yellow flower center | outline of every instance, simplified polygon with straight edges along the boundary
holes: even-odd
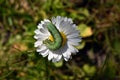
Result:
[[[50,34],[49,39],[50,41],[54,41],[52,34],[51,36]]]
[[[67,40],[66,35],[62,32],[61,31],[61,35],[63,39],[62,46],[64,46]]]
[[[60,32],[63,39],[62,44],[62,46],[64,46],[67,40],[66,35],[62,32]],[[52,35],[50,35],[49,38],[49,40],[54,41],[54,39]]]

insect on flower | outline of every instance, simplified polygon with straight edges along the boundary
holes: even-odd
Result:
[[[37,49],[36,51],[44,57],[48,56],[48,60],[52,60],[53,62],[57,62],[63,59],[66,61],[68,61],[70,58],[72,53],[73,54],[77,52],[78,52],[78,48],[77,50],[75,46],[78,46],[81,41],[81,39],[79,35],[79,32],[80,31],[76,30],[76,25],[74,24],[73,23],[72,19],[70,18],[58,16],[57,17],[53,17],[51,20],[45,19],[39,23],[37,27],[38,29],[35,30],[35,34],[34,38],[37,40],[34,45],[34,46],[38,48]]]

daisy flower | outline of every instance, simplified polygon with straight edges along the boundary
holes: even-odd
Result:
[[[81,38],[79,36],[79,32],[80,31],[76,30],[76,26],[73,22],[71,18],[64,17],[58,16],[56,17],[52,17],[52,19],[51,20],[45,19],[38,24],[37,29],[33,32],[35,32],[35,34],[34,38],[37,40],[34,45],[37,49],[35,50],[41,55],[44,57],[48,56],[48,60],[52,60],[53,62],[57,62],[63,59],[66,61],[67,61],[71,58],[71,54],[74,54],[78,52],[78,48],[77,50],[75,46],[78,46],[79,44],[80,41],[81,43]]]

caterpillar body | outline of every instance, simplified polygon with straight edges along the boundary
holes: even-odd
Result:
[[[43,43],[46,44],[46,45],[49,49],[54,51],[55,50],[59,49],[62,45],[63,38],[62,38],[61,34],[54,24],[53,24],[49,22],[48,22],[46,26],[48,30],[52,36],[53,37],[53,41],[52,41],[48,39],[44,40]]]

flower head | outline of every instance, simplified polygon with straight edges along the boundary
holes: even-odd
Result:
[[[38,51],[40,55],[41,54],[44,57],[48,56],[48,60],[52,60],[53,62],[57,62],[61,60],[61,59],[65,59],[63,60],[68,61],[71,56],[72,52],[73,54],[79,51],[74,47],[79,45],[79,42],[81,42],[81,38],[79,36],[79,32],[80,31],[76,30],[76,25],[74,24],[73,23],[72,19],[70,18],[58,16],[57,17],[53,17],[51,20],[51,21],[47,19],[45,19],[39,24],[37,25],[38,29],[35,30],[35,34],[34,38],[38,41],[36,41],[34,46],[37,47],[37,53]]]

